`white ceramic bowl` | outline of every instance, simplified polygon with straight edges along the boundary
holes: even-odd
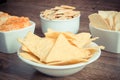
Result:
[[[77,33],[79,31],[80,23],[80,16],[70,19],[66,20],[50,20],[46,19],[40,15],[41,26],[42,30],[43,33],[47,32],[47,30],[48,28],[56,31],[63,32],[68,32]]]
[[[23,58],[19,55],[20,51],[21,53],[21,48],[18,52],[18,54],[19,58],[24,62],[28,64],[42,73],[44,73],[44,74],[56,77],[59,77],[71,75],[80,71],[81,70],[87,65],[95,61],[99,58],[101,54],[101,50],[100,49],[95,53],[93,57],[90,58],[88,62],[74,64],[70,65],[60,66],[52,66],[43,64],[39,64]],[[98,44],[93,43],[89,46],[95,46]]]
[[[95,41],[96,43],[101,45],[105,46],[105,50],[108,51],[116,53],[120,53],[120,32],[118,31],[114,31],[106,30],[94,27],[90,25],[89,24],[89,28],[91,33],[93,37],[99,37],[99,39]]]
[[[26,32],[32,31],[30,32],[34,32],[35,28],[35,24],[32,20],[31,22],[30,20],[31,24],[29,27],[27,27],[17,30],[8,31],[4,32],[0,32],[0,52],[7,53],[13,53],[17,52],[17,51],[20,47],[20,45],[17,40],[18,38],[22,38],[28,33]]]

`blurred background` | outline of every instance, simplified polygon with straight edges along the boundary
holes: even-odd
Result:
[[[46,9],[47,9],[57,6],[61,5],[65,4],[63,5],[68,5],[76,7],[76,11],[77,10],[81,11],[81,22],[80,24],[82,28],[80,28],[80,31],[85,31],[89,32],[89,30],[87,29],[89,24],[88,17],[89,14],[97,12],[99,10],[113,10],[120,11],[120,0],[0,0],[1,4],[0,5],[0,11],[3,11],[8,13],[12,15],[22,16],[26,16],[30,18],[31,20],[35,21],[37,25],[36,24],[36,28],[40,27],[40,20],[39,16],[40,12]]]

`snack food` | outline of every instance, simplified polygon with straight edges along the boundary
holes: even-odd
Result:
[[[30,26],[30,21],[28,17],[24,17],[12,16],[7,13],[1,12],[0,13],[0,31],[7,31],[16,30]]]
[[[23,39],[19,39],[19,41],[22,45],[23,48],[23,45],[26,49],[23,49],[22,47],[22,52],[18,55],[21,55],[23,58],[28,59],[35,62],[50,65],[68,65],[77,63],[81,62],[85,62],[88,61],[89,58],[92,57],[99,48],[103,48],[102,46],[90,47],[87,46],[94,40],[98,38],[89,38],[91,37],[90,33],[85,33],[73,34],[69,32],[57,32],[50,30],[49,29],[47,33],[46,33],[44,38],[38,36],[29,32],[25,38]],[[79,40],[80,38],[84,38],[83,40]],[[80,46],[80,42],[81,44],[83,46]],[[77,45],[78,43],[79,45],[79,46]],[[26,56],[29,55],[28,57]],[[27,51],[25,50],[27,49]],[[35,59],[32,59],[33,58]]]
[[[5,13],[0,11],[0,26],[6,22],[6,20],[11,16],[7,13]]]
[[[75,17],[80,16],[80,11],[75,11],[75,7],[70,6],[66,5],[60,5],[62,6],[57,6],[55,7],[41,12],[41,16],[47,19],[52,20],[61,20],[70,19]]]
[[[109,30],[116,31],[120,31],[120,12],[114,11],[98,11],[98,13],[96,13],[89,15],[90,24],[93,26],[104,29]]]

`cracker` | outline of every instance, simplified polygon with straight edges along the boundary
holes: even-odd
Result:
[[[61,5],[60,7],[67,9],[77,9],[75,7],[66,5]]]

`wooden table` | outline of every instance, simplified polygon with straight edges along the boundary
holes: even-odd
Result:
[[[98,60],[91,64],[87,66],[81,71],[75,74],[70,76],[57,78],[55,77],[51,77],[43,74],[37,71],[28,65],[23,62],[17,57],[16,53],[12,54],[0,53],[0,80],[120,80],[120,54],[113,53],[104,51],[102,51],[102,55],[101,56]],[[9,14],[13,15],[22,16],[26,16],[28,17],[35,22],[36,22],[36,26],[35,33],[36,34],[40,36],[43,36],[42,32],[41,32],[39,15],[42,10],[48,9],[55,6],[64,4],[74,6],[79,10],[81,11],[81,25],[79,31],[80,32],[89,32],[88,23],[89,25],[88,16],[89,14],[97,12],[99,10],[113,10],[120,11],[120,1],[118,0],[78,0],[19,0],[21,1],[13,0],[7,0],[7,3],[0,4],[0,11],[8,12]]]

